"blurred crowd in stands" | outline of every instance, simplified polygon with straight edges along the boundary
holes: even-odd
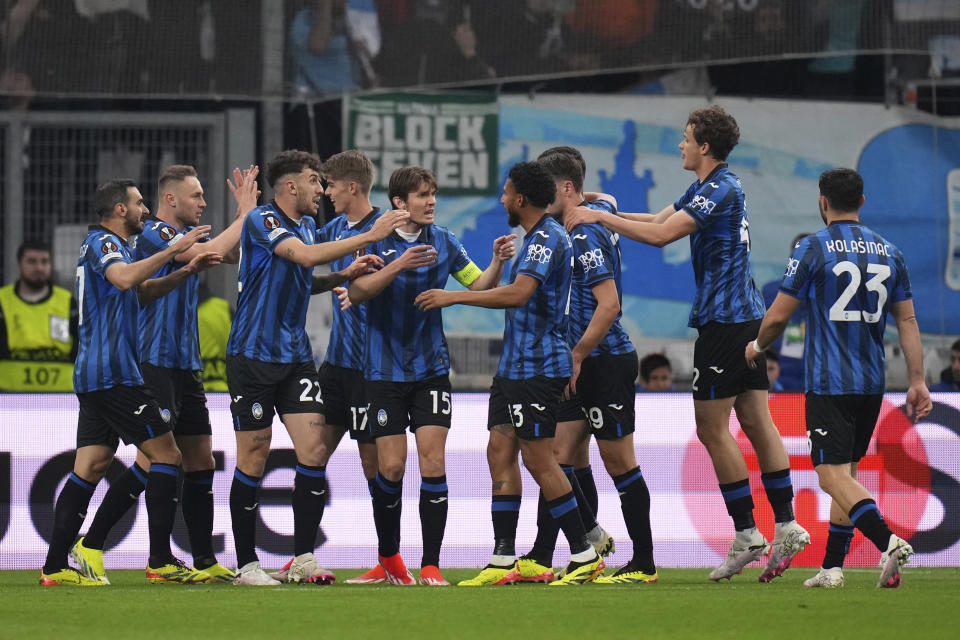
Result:
[[[784,0],[268,0],[237,2],[233,0],[8,0],[0,3],[2,50],[0,94],[6,94],[8,106],[27,106],[32,96],[103,94],[157,96],[195,95],[256,96],[273,91],[262,57],[263,42],[285,42],[282,90],[296,96],[327,97],[362,88],[497,83],[506,78],[520,89],[668,92],[679,90],[762,95],[808,95],[829,98],[874,98],[885,92],[883,57],[852,53],[884,47],[928,49],[930,54],[902,61],[911,74],[960,72],[960,24],[960,3],[943,2],[938,14],[921,14],[918,0],[811,0],[803,2]],[[269,13],[275,5],[284,34],[266,34]],[[663,75],[684,67],[685,73]]]

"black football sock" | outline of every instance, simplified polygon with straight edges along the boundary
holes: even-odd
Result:
[[[448,512],[448,489],[445,475],[434,477],[422,477],[419,506],[423,543],[423,550],[421,567],[433,565],[439,566],[440,551],[444,535]]]
[[[402,512],[402,478],[397,481],[391,481],[378,473],[374,481],[373,490],[374,519],[378,537],[378,555],[385,557],[395,556],[399,551],[399,538],[400,520]]]
[[[735,530],[740,531],[756,527],[753,514],[754,504],[749,484],[749,479],[745,479],[731,483],[723,483],[719,485],[728,513],[733,518]]]
[[[650,493],[639,467],[626,473],[612,478],[620,496],[621,508],[627,530],[633,544],[633,557],[631,561],[632,566],[646,574],[651,575],[656,572],[656,568],[653,556],[653,544],[650,520]]]
[[[582,553],[593,546],[586,541],[586,531],[580,515],[576,499],[572,491],[566,494],[548,502],[550,512],[557,521],[569,544],[571,555]]]
[[[128,511],[136,505],[147,484],[147,472],[134,463],[112,482],[95,514],[94,518],[84,539],[84,546],[91,549],[104,550],[105,540],[109,532],[123,517]]]
[[[67,555],[74,542],[86,516],[89,503],[96,485],[86,481],[71,472],[57,500],[54,511],[54,525],[50,543],[42,571],[49,575],[68,567]]]
[[[495,495],[492,497],[491,512],[495,540],[493,556],[516,556],[515,545],[521,499],[521,495]]]
[[[886,523],[874,500],[870,499],[865,499],[858,502],[850,509],[849,516],[854,526],[862,532],[881,552],[886,552],[892,532]]]
[[[822,568],[826,569],[835,568],[842,568],[853,538],[855,530],[854,526],[841,525],[831,522],[829,527],[825,553]]]
[[[170,539],[177,508],[177,489],[179,469],[176,465],[152,463],[149,472],[145,495],[145,500],[148,516],[150,548],[148,564],[152,567],[158,567],[168,563],[172,558]]]
[[[761,479],[768,499],[772,507],[776,523],[785,523],[794,520],[793,501],[794,496],[789,467],[779,471],[761,474]]]
[[[527,556],[543,566],[552,567],[553,556],[555,549],[557,537],[560,529],[559,525],[550,512],[549,506],[541,490],[539,494],[537,517],[537,533],[533,546]]]
[[[587,465],[586,467],[573,470],[582,494],[591,513],[596,517],[598,513],[599,499],[596,485],[591,466]]]
[[[212,485],[214,477],[214,469],[185,472],[180,505],[183,518],[188,530],[191,552],[194,559],[194,569],[204,569],[216,563],[212,542],[214,503]]]
[[[233,533],[235,544],[238,568],[242,568],[247,564],[258,560],[255,548],[255,535],[258,512],[257,494],[262,478],[247,475],[235,468],[230,495],[230,507]]]
[[[307,553],[312,553],[316,546],[317,535],[327,499],[327,484],[325,467],[317,466],[311,466],[298,463],[296,469],[292,501],[294,520],[294,555],[298,556]]]

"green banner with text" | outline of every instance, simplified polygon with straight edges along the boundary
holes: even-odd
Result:
[[[378,169],[374,188],[386,189],[391,175],[395,170],[405,166],[418,165],[430,170],[436,177],[439,192],[443,195],[489,195],[498,192],[498,121],[499,105],[493,93],[417,94],[391,93],[350,98],[347,104],[345,149],[358,149],[367,155]]]

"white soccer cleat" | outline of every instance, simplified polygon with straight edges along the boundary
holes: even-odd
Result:
[[[777,523],[774,539],[771,546],[771,551],[767,565],[759,578],[760,582],[767,583],[773,580],[773,578],[781,576],[790,565],[794,556],[810,543],[810,534],[794,520],[787,523]]]
[[[751,562],[759,560],[766,552],[770,546],[765,537],[755,527],[748,530],[737,532],[736,536],[723,563],[709,574],[710,581],[718,581],[725,578],[729,580],[733,575],[740,574],[743,568]]]
[[[804,581],[803,586],[807,588],[838,588],[844,586],[844,578],[842,568],[837,567],[827,569],[821,568],[818,574]]]
[[[313,553],[308,552],[292,559],[281,570],[268,574],[273,578],[277,580],[292,583],[308,583],[325,585],[332,584],[335,580],[335,575],[330,571],[321,567],[316,560]]]
[[[282,583],[270,577],[261,567],[259,561],[254,561],[246,564],[242,567],[238,569],[236,577],[233,584],[238,585],[263,586],[276,586]]]
[[[889,541],[887,550],[881,554],[880,566],[882,570],[877,586],[883,588],[898,588],[901,582],[901,567],[909,563],[909,558],[914,552],[913,548],[904,540],[892,533]]]

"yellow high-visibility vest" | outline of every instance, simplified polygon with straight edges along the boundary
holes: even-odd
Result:
[[[70,334],[70,311],[71,293],[62,287],[52,286],[51,293],[45,300],[35,303],[25,302],[15,294],[14,283],[0,288],[0,306],[3,312],[10,358],[0,360],[0,391],[72,391],[73,364],[70,358],[74,340]]]
[[[197,310],[199,343],[203,368],[201,377],[206,391],[228,391],[226,376],[226,355],[227,345],[231,324],[231,316],[229,303],[222,298],[210,297],[199,304]]]

